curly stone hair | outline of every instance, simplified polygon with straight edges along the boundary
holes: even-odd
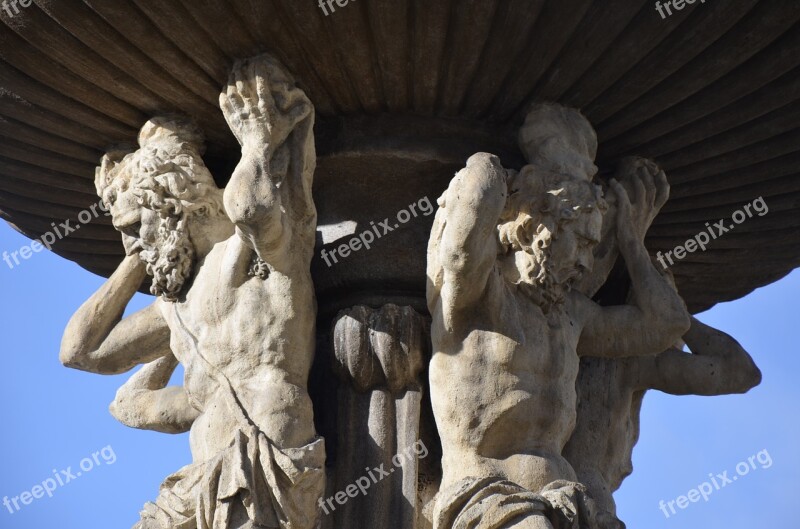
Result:
[[[566,177],[561,174],[542,172],[531,166],[526,166],[518,173],[510,175],[508,183],[509,196],[498,227],[501,243],[516,251],[530,249],[535,236],[547,232],[544,237],[540,237],[537,241],[538,248],[545,250],[562,226],[578,217],[582,213],[596,209],[605,212],[608,206],[602,195],[601,187],[584,180]]]
[[[107,203],[116,189],[111,184],[117,182],[123,189],[132,188],[137,192],[143,206],[166,215],[196,212],[211,214],[219,214],[223,212],[221,193],[201,158],[204,148],[203,132],[189,119],[181,116],[170,115],[151,119],[142,128],[138,137],[139,149],[134,152],[118,150],[108,153],[103,159],[95,174],[95,184],[98,195]]]
[[[224,214],[222,192],[217,186],[201,158],[204,148],[203,135],[192,121],[182,116],[165,116],[151,119],[142,128],[138,137],[140,148],[134,152],[118,150],[107,153],[96,170],[95,183],[98,194],[108,206],[115,202],[118,193],[129,191],[136,197],[139,206],[157,212],[161,221],[158,232],[159,247],[145,248],[139,255],[147,264],[148,273],[154,278],[150,291],[155,295],[161,295],[169,301],[174,301],[191,273],[194,260],[194,249],[188,237],[187,220],[190,215],[218,216]]]
[[[561,230],[581,215],[594,210],[605,211],[607,206],[599,187],[583,179],[568,177],[564,175],[544,172],[532,166],[526,166],[518,174],[510,173],[508,184],[509,193],[504,211],[498,225],[499,240],[509,256],[513,254],[519,276],[516,282],[546,313],[563,302],[565,293],[572,285],[558,283],[552,273],[551,246]]]

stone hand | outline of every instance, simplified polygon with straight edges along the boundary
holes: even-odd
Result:
[[[621,251],[624,255],[626,249],[643,243],[642,239],[637,232],[637,226],[634,225],[633,212],[633,207],[628,193],[624,187],[615,179],[610,179],[610,186],[616,200],[617,214],[616,224],[617,232],[617,237]]]
[[[130,233],[126,230],[121,232],[121,239],[126,256],[138,256],[143,249],[142,240],[138,237],[138,233]]]
[[[126,255],[126,256],[117,267],[117,271],[126,281],[138,287],[147,275],[146,266],[139,256],[139,252],[137,251]]]
[[[237,63],[231,72],[227,86],[220,95],[220,106],[231,130],[245,150],[261,151],[271,146],[273,151],[284,142],[297,124],[311,114],[313,107],[302,91],[293,86],[293,82],[273,60],[267,57],[262,56]]]
[[[622,160],[614,179],[619,181],[630,199],[631,207],[630,221],[639,240],[643,241],[646,233],[655,218],[669,197],[670,187],[665,174],[652,160],[636,157],[629,157]]]

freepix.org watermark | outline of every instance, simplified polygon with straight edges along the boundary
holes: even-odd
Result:
[[[327,499],[319,498],[318,503],[322,510],[327,515],[336,510],[334,502],[341,506],[345,504],[351,498],[355,498],[360,495],[366,496],[371,486],[394,474],[396,468],[402,467],[403,462],[412,460],[416,457],[423,459],[427,456],[429,452],[423,441],[419,440],[415,444],[410,446],[405,450],[393,456],[392,461],[393,467],[387,470],[384,463],[378,467],[371,469],[369,467],[365,468],[367,475],[358,478],[354,483],[347,486],[344,491],[340,491]]]
[[[84,225],[89,223],[100,216],[100,211],[105,216],[109,216],[110,212],[101,200],[100,202],[93,204],[87,209],[81,211],[77,216],[78,223],[73,224],[73,220],[66,220],[58,224],[54,222],[51,223],[51,230],[44,234],[38,239],[14,252],[3,251],[2,258],[11,270],[21,264],[21,260],[27,260],[31,258],[33,254],[41,252],[44,249],[50,250],[53,245],[58,241],[70,235]]]
[[[10,17],[14,17],[15,15],[20,13],[20,7],[25,8],[29,7],[33,4],[33,0],[3,0],[0,6]]]
[[[64,486],[85,474],[102,465],[112,465],[116,462],[117,457],[112,447],[109,445],[93,453],[88,457],[82,459],[79,464],[80,470],[73,471],[73,467],[68,467],[64,470],[53,469],[53,476],[45,479],[39,484],[32,487],[29,491],[25,491],[13,497],[5,496],[2,501],[9,513],[13,515],[24,507],[45,496],[51,498],[57,489]]]
[[[681,495],[676,498],[665,503],[662,499],[659,503],[659,508],[667,519],[677,513],[675,506],[682,510],[687,508],[690,504],[699,502],[701,497],[707,503],[712,493],[718,491],[750,473],[758,469],[756,462],[760,463],[760,469],[767,469],[771,467],[773,462],[769,452],[765,449],[737,464],[735,468],[736,475],[729,476],[729,472],[725,471],[716,475],[709,473],[710,482],[706,481],[694,488],[689,490],[686,495]]]
[[[396,215],[396,221],[393,225],[388,217],[376,225],[375,221],[370,221],[370,229],[363,231],[357,236],[329,251],[322,249],[321,256],[329,268],[338,262],[339,258],[345,258],[363,248],[369,249],[374,241],[393,231],[417,216],[421,213],[426,217],[434,212],[434,208],[427,196],[401,210]]]
[[[673,14],[672,8],[678,11],[682,10],[688,5],[694,4],[697,0],[668,0],[663,3],[660,0],[656,2],[655,7],[662,19],[664,19]],[[705,4],[706,0],[699,0],[701,4]]]
[[[336,10],[334,4],[338,5],[341,8],[346,7],[350,1],[356,1],[354,0],[319,0],[319,6],[322,10],[325,16],[329,16],[329,10],[332,14]]]
[[[768,213],[769,209],[763,197],[759,197],[752,202],[735,211],[731,217],[732,224],[726,224],[726,220],[722,219],[713,224],[705,222],[706,230],[700,232],[691,239],[669,251],[663,254],[661,251],[657,252],[656,258],[664,269],[675,264],[675,260],[681,260],[689,254],[699,250],[704,252],[709,243],[734,229],[736,225],[742,224],[746,220],[754,216],[754,210],[760,218]]]

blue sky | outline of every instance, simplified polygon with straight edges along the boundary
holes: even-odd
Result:
[[[30,503],[12,514],[0,503],[0,529],[40,529],[48,527],[83,529],[123,529],[133,525],[144,502],[153,499],[163,478],[189,462],[188,437],[133,430],[119,424],[106,410],[116,391],[129,375],[101,376],[66,369],[57,361],[61,334],[72,313],[104,280],[49,252],[42,251],[12,270],[0,260],[0,325],[3,362],[0,377],[0,499],[34,491],[42,498],[25,497]],[[631,529],[784,527],[792,516],[800,461],[800,427],[797,422],[800,386],[795,379],[800,370],[797,345],[800,316],[800,269],[789,276],[736,302],[723,304],[699,316],[702,321],[733,334],[753,355],[765,376],[762,385],[746,395],[708,398],[667,396],[651,391],[644,402],[641,439],[634,453],[634,472],[616,496],[621,517]],[[682,510],[666,519],[657,504],[675,499],[709,479],[709,473],[735,475],[737,464],[766,449],[773,463],[768,469],[756,462],[757,469]],[[31,242],[0,222],[0,250],[14,251]],[[35,487],[47,481],[51,489],[59,476],[62,482],[49,496]],[[128,309],[139,310],[151,301],[139,294]]]

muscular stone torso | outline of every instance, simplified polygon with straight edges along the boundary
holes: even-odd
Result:
[[[636,387],[636,358],[618,359],[582,358],[576,387],[578,398],[576,429],[563,451],[564,457],[572,464],[581,482],[587,485],[597,501],[611,512],[615,512],[612,494],[632,471],[632,452],[639,436],[639,417],[645,391]]]
[[[452,333],[442,328],[441,318],[434,315],[433,342],[439,346],[430,366],[433,408],[438,421],[448,427],[440,429],[445,457],[445,486],[466,477],[461,469],[480,467],[489,475],[500,475],[530,490],[537,491],[550,482],[559,479],[576,479],[572,469],[560,454],[575,424],[575,384],[579,364],[576,348],[581,329],[577,320],[569,315],[573,302],[567,301],[561,312],[547,317],[523,292],[508,284],[496,269],[490,276],[482,298],[472,306],[457,312]],[[442,310],[440,298],[437,310]]]
[[[203,412],[192,427],[191,440],[195,460],[206,460],[228,446],[238,428],[248,426],[242,424],[242,413],[233,408],[240,407],[251,421],[276,444],[283,447],[300,447],[314,440],[311,400],[307,395],[306,379],[313,357],[313,330],[309,333],[309,324],[316,316],[310,273],[300,267],[292,267],[293,278],[275,271],[265,279],[249,276],[241,261],[253,253],[242,251],[240,241],[232,239],[215,246],[202,263],[185,300],[176,304],[175,309],[165,305],[161,307],[172,331],[172,349],[185,368],[185,389],[193,405]],[[197,285],[214,285],[214,288],[193,288]]]

